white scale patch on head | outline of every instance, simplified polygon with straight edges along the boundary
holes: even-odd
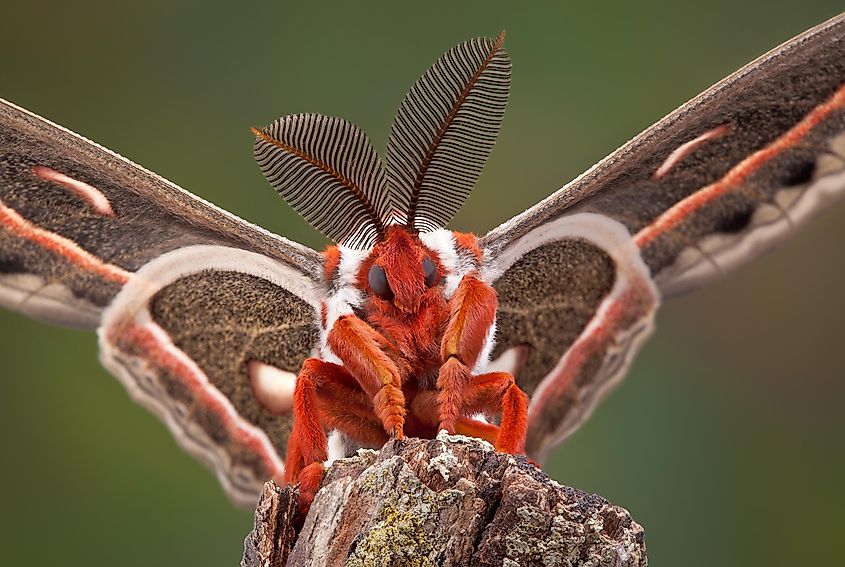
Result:
[[[453,233],[446,229],[440,229],[433,231],[419,234],[420,239],[425,246],[436,253],[441,265],[446,272],[445,279],[444,295],[448,300],[454,295],[464,275],[476,267],[469,265],[463,260],[458,252]]]
[[[355,286],[358,272],[363,261],[371,252],[371,250],[357,250],[340,245],[338,248],[340,252],[340,259],[336,278],[338,287],[349,286]]]
[[[845,167],[841,156],[845,156],[845,134],[841,134],[830,142],[831,151],[838,155],[823,154],[818,158],[814,179],[804,186],[784,188],[774,195],[775,204],[761,204],[753,214],[747,228],[737,234],[714,234],[702,239],[697,246],[683,250],[673,265],[662,270],[656,279],[661,292],[665,295],[679,294],[698,287],[710,279],[718,276],[769,250],[817,214],[823,211],[845,191]]]
[[[256,360],[252,360],[246,365],[253,393],[262,406],[272,413],[279,415],[288,413],[292,410],[294,393],[297,378],[295,374]]]
[[[372,251],[366,250],[361,251],[339,245],[340,257],[337,273],[334,279],[334,290],[326,301],[326,325],[320,330],[320,355],[324,360],[337,364],[343,363],[328,346],[328,334],[339,317],[353,314],[355,309],[362,306],[365,298],[363,291],[357,287],[357,276],[362,263]]]

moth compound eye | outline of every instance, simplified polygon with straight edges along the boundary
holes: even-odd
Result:
[[[425,282],[426,286],[430,288],[434,286],[436,282],[436,266],[432,259],[427,257],[423,261],[422,265],[425,277]]]
[[[385,300],[389,300],[393,299],[394,295],[390,287],[384,269],[373,263],[368,273],[368,282],[370,287],[377,296]]]

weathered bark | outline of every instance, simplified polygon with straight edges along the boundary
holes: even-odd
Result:
[[[254,528],[245,539],[242,565],[246,567],[281,567],[286,564],[295,539],[294,519],[298,510],[298,491],[292,487],[280,487],[272,481],[268,481],[264,487],[254,514]]]
[[[523,458],[495,452],[488,443],[472,438],[442,434],[433,440],[412,439],[389,443],[379,452],[364,449],[354,457],[333,463],[295,542],[288,522],[293,515],[296,490],[268,484],[257,509],[254,530],[247,538],[243,565],[249,567],[287,565],[300,566],[467,565],[514,566],[518,565],[642,567],[647,564],[643,528],[632,520],[628,512],[600,497],[558,484]]]

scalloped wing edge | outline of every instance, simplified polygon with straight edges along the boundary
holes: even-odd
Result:
[[[660,295],[641,256],[626,227],[614,219],[594,213],[577,213],[541,225],[492,254],[490,248],[483,250],[486,260],[481,273],[484,280],[492,285],[522,256],[544,244],[565,239],[582,239],[595,245],[610,255],[616,266],[616,279],[612,288],[600,303],[592,318],[576,340],[561,357],[557,365],[540,383],[532,395],[529,407],[526,449],[531,457],[542,462],[553,448],[560,444],[590,416],[599,402],[621,381],[635,355],[653,331],[655,313],[660,304]],[[590,376],[582,374],[590,355],[602,347],[606,352],[596,373]],[[573,410],[567,411],[561,421],[553,422],[549,417],[558,415],[574,398]]]
[[[239,416],[232,405],[210,382],[198,365],[172,343],[166,332],[153,321],[147,308],[149,300],[163,287],[185,276],[206,270],[226,270],[250,274],[267,280],[298,296],[314,308],[316,321],[324,294],[308,277],[281,263],[259,254],[222,246],[197,245],[172,251],[157,258],[141,268],[134,279],[125,286],[104,313],[101,326],[98,330],[101,363],[122,383],[131,397],[162,420],[182,448],[208,466],[216,475],[231,500],[239,506],[252,507],[263,483],[270,478],[282,480],[284,471],[283,456],[278,454],[265,433]],[[242,443],[243,448],[254,452],[264,463],[267,475],[260,478],[247,469],[234,466],[229,456],[203,429],[192,422],[186,409],[168,395],[161,381],[162,372],[181,373],[180,379],[218,413],[221,420]],[[134,349],[148,350],[139,355]]]

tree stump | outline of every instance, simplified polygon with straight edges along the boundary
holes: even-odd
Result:
[[[243,567],[306,566],[501,566],[536,565],[547,566],[634,567],[647,565],[643,528],[633,520],[627,511],[598,496],[560,485],[524,458],[495,452],[490,444],[479,439],[441,434],[435,439],[409,439],[389,442],[380,451],[360,450],[356,456],[337,461],[329,468],[300,533],[295,534],[290,521],[296,515],[297,493],[294,487],[281,488],[270,482],[266,484],[255,514],[255,525],[245,542]]]

